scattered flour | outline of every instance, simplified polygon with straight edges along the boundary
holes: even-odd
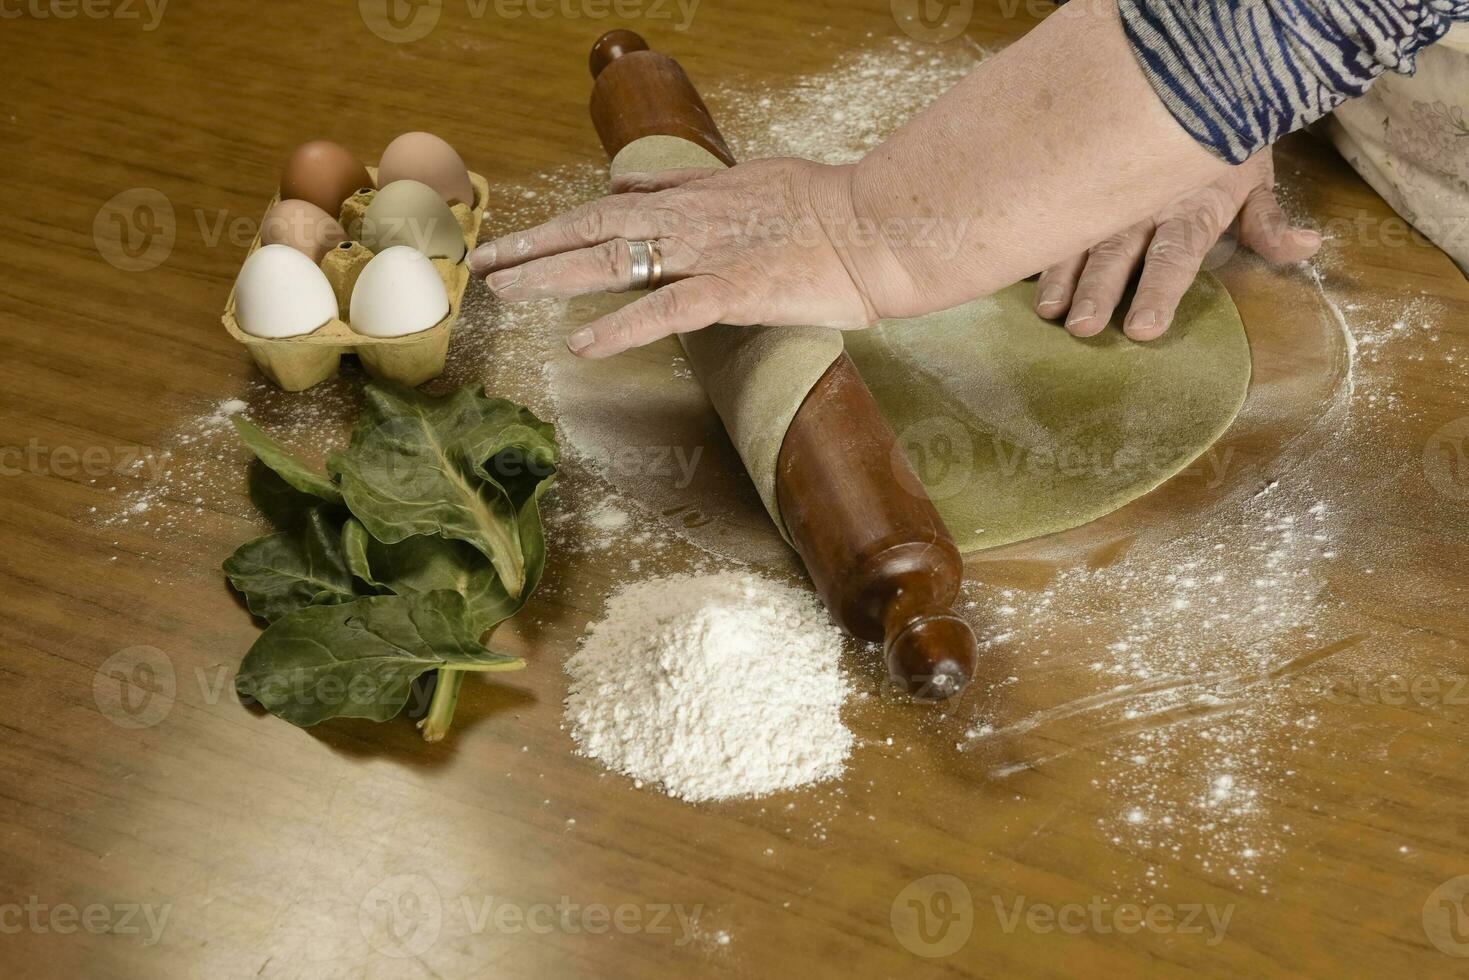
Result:
[[[1395,544],[1378,533],[1385,511],[1404,527],[1420,520],[1392,490],[1422,468],[1421,454],[1383,448],[1383,434],[1422,419],[1398,365],[1426,362],[1447,385],[1463,377],[1469,353],[1441,303],[1422,293],[1363,299],[1342,250],[1329,234],[1325,250],[1299,271],[1322,326],[1344,348],[1319,418],[1300,417],[1300,444],[1283,448],[1258,487],[1231,470],[1232,494],[1173,541],[1142,540],[1116,561],[1095,566],[1060,555],[1053,580],[1017,587],[970,578],[964,594],[987,657],[1007,668],[991,683],[976,683],[951,718],[961,759],[993,781],[1069,763],[1090,767],[1102,839],[1156,867],[1183,859],[1206,873],[1266,890],[1294,831],[1280,805],[1302,782],[1292,756],[1315,745],[1314,676],[1353,656],[1389,665],[1402,661],[1403,637],[1353,616],[1342,590],[1355,567],[1387,574],[1401,562]],[[742,621],[726,591],[692,584],[735,575],[636,584],[615,598],[574,659],[567,715],[583,753],[690,799],[773,791],[792,770],[777,766],[765,774],[722,769],[726,755],[747,767],[782,744],[795,751],[794,727],[782,720],[754,733],[731,721],[749,684],[763,698],[770,678],[753,677],[749,655],[718,659],[723,627]],[[547,516],[552,562],[541,596],[556,595],[562,565],[621,561],[632,578],[687,571],[689,541],[719,556],[724,544],[654,506],[578,436],[578,422],[553,387],[567,307],[555,301],[503,305],[471,282],[439,391],[476,381],[556,422],[567,462]],[[349,365],[341,379],[293,395],[256,378],[232,402],[202,406],[129,472],[94,482],[115,501],[98,519],[117,528],[119,554],[141,555],[144,539],[193,535],[207,517],[230,518],[228,540],[255,511],[242,492],[247,455],[228,423],[239,406],[293,449],[314,460],[344,440],[360,405],[361,372]],[[706,99],[740,158],[793,155],[837,163],[854,159],[974,67],[983,52],[898,43],[851,54],[828,70],[778,87],[706,83]],[[493,187],[485,237],[533,225],[604,193],[607,167],[579,164],[550,170],[529,182]],[[769,630],[766,650],[792,648],[769,672],[788,680],[793,658],[822,662],[815,688],[823,694],[823,737],[799,739],[823,756],[804,759],[806,779],[838,773],[852,737],[837,718],[836,637],[818,658],[803,631]],[[804,594],[790,591],[777,605],[807,602],[790,620],[816,632],[827,620]],[[1304,181],[1285,172],[1280,187],[1287,211],[1302,212]],[[756,725],[782,716],[778,701],[743,703]],[[632,718],[647,702],[667,712],[637,731]],[[1288,660],[1283,649],[1315,649],[1322,659]],[[694,616],[711,627],[705,636],[688,633]],[[669,378],[688,377],[687,364],[674,359]],[[684,758],[697,745],[713,763]],[[640,648],[669,656],[634,661]],[[842,748],[828,759],[823,739]]]
[[[686,575],[632,583],[610,599],[604,619],[592,626],[565,668],[572,679],[565,712],[580,752],[638,780],[659,783],[669,795],[691,801],[760,796],[839,776],[854,742],[839,713],[850,688],[839,667],[842,642],[824,610],[808,592],[753,575],[725,572],[709,575]]]
[[[630,520],[628,513],[609,501],[605,501],[590,514],[589,520],[593,527],[600,531],[607,532],[614,532],[626,527]]]
[[[1167,888],[1158,867],[1181,859],[1232,884],[1266,892],[1297,830],[1272,803],[1297,791],[1302,781],[1295,756],[1317,749],[1322,695],[1356,671],[1383,672],[1405,666],[1404,640],[1363,616],[1351,596],[1357,571],[1370,584],[1376,567],[1391,568],[1406,560],[1404,547],[1380,535],[1381,522],[1411,524],[1426,519],[1393,489],[1417,476],[1416,447],[1392,448],[1391,434],[1416,415],[1399,386],[1397,363],[1423,361],[1439,365],[1447,385],[1466,354],[1442,327],[1449,322],[1443,305],[1431,296],[1411,294],[1367,301],[1351,298],[1352,277],[1330,235],[1320,255],[1299,267],[1306,300],[1320,303],[1323,340],[1341,350],[1315,424],[1301,411],[1299,434],[1252,480],[1236,460],[1223,500],[1193,515],[1187,534],[1167,539],[1147,528],[1121,557],[1096,567],[1070,557],[1041,588],[1010,588],[967,581],[963,590],[986,656],[1004,656],[1008,675],[976,691],[981,710],[985,720],[958,739],[959,751],[986,757],[992,779],[1076,763],[1092,767],[1091,784],[1108,804],[1096,830],[1109,843],[1149,861],[1142,884]],[[990,753],[1020,736],[1037,745],[1020,756]],[[1027,557],[1047,557],[1044,543],[1036,542]],[[1295,211],[1288,177],[1285,208]]]

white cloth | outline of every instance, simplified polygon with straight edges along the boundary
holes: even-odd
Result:
[[[1469,274],[1469,24],[1457,25],[1442,41],[1420,52],[1415,76],[1383,75],[1367,94],[1336,109],[1324,130],[1343,156],[1403,218],[1445,251]]]

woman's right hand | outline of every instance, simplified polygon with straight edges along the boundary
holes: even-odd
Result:
[[[501,299],[517,301],[627,290],[633,283],[628,240],[656,241],[661,257],[663,286],[586,326],[567,339],[570,350],[580,356],[599,358],[712,324],[815,325],[848,329],[865,327],[884,314],[880,302],[898,286],[890,277],[874,277],[881,288],[870,292],[862,272],[872,267],[865,257],[881,251],[881,243],[851,236],[859,222],[852,210],[850,167],[826,166],[793,158],[752,161],[724,171],[685,171],[620,176],[611,195],[541,225],[480,246],[470,257],[471,267]]]
[[[1272,263],[1298,262],[1313,256],[1322,244],[1320,233],[1292,226],[1275,198],[1273,158],[1268,148],[1208,185],[1175,200],[1152,217],[1102,241],[1084,253],[1053,266],[1041,276],[1036,289],[1036,311],[1047,319],[1065,318],[1066,330],[1078,337],[1091,337],[1106,327],[1135,277],[1138,284],[1123,328],[1128,338],[1146,342],[1162,336],[1171,325],[1179,304],[1223,233],[1238,219],[1238,241]]]

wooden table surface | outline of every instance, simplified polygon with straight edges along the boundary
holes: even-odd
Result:
[[[967,591],[987,647],[985,672],[963,701],[937,711],[878,696],[855,701],[848,720],[863,742],[839,784],[767,799],[693,808],[577,758],[561,724],[562,662],[628,563],[620,547],[553,552],[546,591],[503,637],[532,666],[504,683],[468,685],[448,741],[423,744],[409,722],[328,724],[308,733],[239,705],[228,680],[259,628],[225,587],[217,563],[259,527],[241,490],[201,502],[171,500],[183,521],[116,520],[140,477],[127,464],[172,448],[171,467],[192,465],[183,422],[255,385],[253,368],[217,320],[250,238],[230,231],[257,219],[290,146],[329,133],[366,156],[407,128],[437,131],[502,186],[603,155],[587,118],[585,52],[600,30],[626,22],[681,59],[697,81],[774,85],[903,36],[888,2],[702,2],[683,31],[678,6],[634,5],[646,16],[614,22],[595,1],[548,5],[404,2],[390,21],[384,3],[101,3],[10,5],[0,99],[0,497],[0,960],[9,975],[127,977],[1004,975],[1469,973],[1469,755],[1465,688],[1469,287],[1445,256],[1404,234],[1385,205],[1327,148],[1300,137],[1284,145],[1281,167],[1293,209],[1336,230],[1329,263],[1276,272],[1240,256],[1219,271],[1239,301],[1256,353],[1255,387],[1215,480],[1195,471],[1095,526],[972,560]],[[1292,599],[1278,626],[1177,652],[1189,669],[1146,682],[1107,673],[1132,631],[1168,644],[1120,569],[1147,568],[1212,536],[1245,568],[1258,547],[1263,608]],[[1309,563],[1285,575],[1251,529],[1295,540],[1271,508],[1287,492],[1337,518]],[[1033,25],[1027,5],[978,3],[967,38],[997,46]],[[1209,675],[1208,691],[1149,714],[1146,699]],[[1088,613],[1048,619],[1037,609],[1085,594]],[[875,690],[880,671],[863,651],[852,651],[854,679]],[[1030,619],[1013,635],[1000,628],[1015,608]],[[1358,325],[1354,351],[1336,318]]]

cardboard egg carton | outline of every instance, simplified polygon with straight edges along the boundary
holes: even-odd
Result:
[[[238,322],[233,287],[222,318],[226,331],[246,348],[263,374],[287,392],[305,390],[336,375],[344,354],[355,354],[370,375],[416,386],[443,373],[451,333],[458,318],[469,276],[468,255],[458,264],[442,258],[430,260],[445,283],[450,309],[440,322],[426,330],[399,337],[371,337],[353,332],[348,323],[351,293],[362,270],[374,254],[361,243],[350,239],[324,256],[321,266],[336,294],[339,315],[311,333],[287,338],[262,338],[244,332]],[[473,206],[457,204],[451,208],[462,229],[468,251],[474,249],[489,192],[486,179],[472,171],[468,174],[476,196]],[[360,232],[361,218],[377,192],[365,189],[344,202],[340,222],[350,237]],[[246,257],[262,246],[258,232]],[[267,213],[281,200],[278,193],[267,206]],[[377,182],[377,168],[368,168],[370,176]]]

